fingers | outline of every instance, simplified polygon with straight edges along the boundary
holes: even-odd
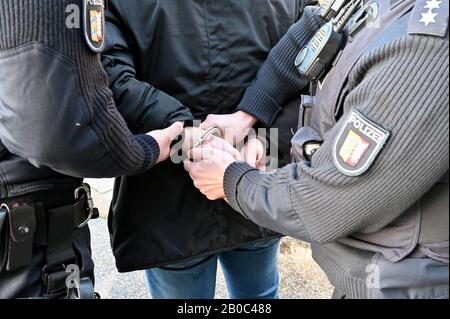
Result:
[[[195,178],[195,176],[191,173],[194,171],[194,167],[199,164],[188,160],[187,160],[183,162],[184,166],[184,168],[189,174],[192,180],[196,179]]]
[[[180,122],[176,122],[169,127],[165,129],[162,131],[163,133],[169,140],[171,142],[177,137],[181,134],[184,128],[182,123]]]
[[[210,147],[214,149],[214,150],[218,150],[229,154],[233,156],[235,160],[241,160],[241,155],[239,151],[233,146],[230,143],[223,139],[218,137],[212,136],[211,138],[202,145],[205,147]]]
[[[256,157],[257,156],[247,156],[246,155],[245,160],[251,167],[256,168],[257,166],[258,161]]]
[[[224,145],[224,149],[223,151],[231,155],[232,155],[235,160],[239,161],[242,159],[241,154],[237,149],[228,142],[224,140],[223,141]]]
[[[244,160],[251,166],[257,168],[261,165],[261,161],[263,160],[265,151],[264,147],[262,143],[259,139],[255,138],[251,138],[246,144],[243,149],[241,154]]]
[[[209,147],[198,147],[193,149],[188,152],[188,157],[191,161],[196,162],[198,162],[205,161],[214,157],[215,150]]]
[[[226,168],[235,161],[232,156],[228,153],[208,147],[203,146],[195,148],[188,153],[190,160],[184,161],[184,167],[193,180],[195,187],[199,189],[208,199],[213,200],[225,197],[224,196],[223,178]]]
[[[205,130],[210,128],[214,126],[216,126],[216,124],[214,120],[214,115],[209,115],[207,117],[203,123],[201,123],[200,128]]]

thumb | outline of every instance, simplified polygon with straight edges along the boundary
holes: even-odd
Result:
[[[209,115],[205,120],[205,121],[200,124],[200,128],[204,130],[211,128],[213,125],[214,127],[214,123],[213,119],[211,115]]]
[[[184,128],[182,123],[180,122],[176,122],[169,127],[163,130],[165,136],[171,141],[172,141],[178,136],[181,134]]]

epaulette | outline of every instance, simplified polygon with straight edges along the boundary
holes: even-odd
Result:
[[[411,15],[408,27],[408,34],[421,34],[442,37],[446,37],[448,31],[449,19],[449,0],[417,0]]]

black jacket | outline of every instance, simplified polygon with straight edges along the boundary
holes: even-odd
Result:
[[[132,135],[124,120],[116,109],[112,94],[108,87],[108,79],[102,68],[99,55],[92,52],[84,40],[82,29],[68,29],[62,16],[69,4],[82,5],[83,1],[55,0],[23,0],[15,2],[0,1],[0,199],[24,195],[28,193],[59,188],[70,188],[80,184],[82,177],[113,177],[141,173],[149,169],[156,161],[159,155],[159,148],[155,140],[147,135]]]
[[[227,114],[235,111],[244,93],[272,48],[298,18],[303,8],[303,0],[131,0],[127,1],[110,0],[107,18],[107,46],[103,56],[103,64],[110,78],[110,82],[119,110],[134,133],[142,133],[166,126],[176,121],[192,119],[204,120],[208,114]],[[196,189],[182,166],[167,162],[158,165],[146,174],[117,179],[109,222],[113,249],[119,271],[130,271],[166,265],[180,260],[196,257],[234,248],[275,234],[259,227],[237,214],[223,201],[209,201]],[[297,119],[294,115],[291,126],[296,127]]]

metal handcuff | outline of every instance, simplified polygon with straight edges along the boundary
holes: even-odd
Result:
[[[220,138],[222,137],[222,135],[221,130],[217,127],[213,126],[206,130],[202,135],[199,140],[196,144],[194,144],[193,148],[196,148],[202,145],[204,141],[212,135],[214,135]]]

